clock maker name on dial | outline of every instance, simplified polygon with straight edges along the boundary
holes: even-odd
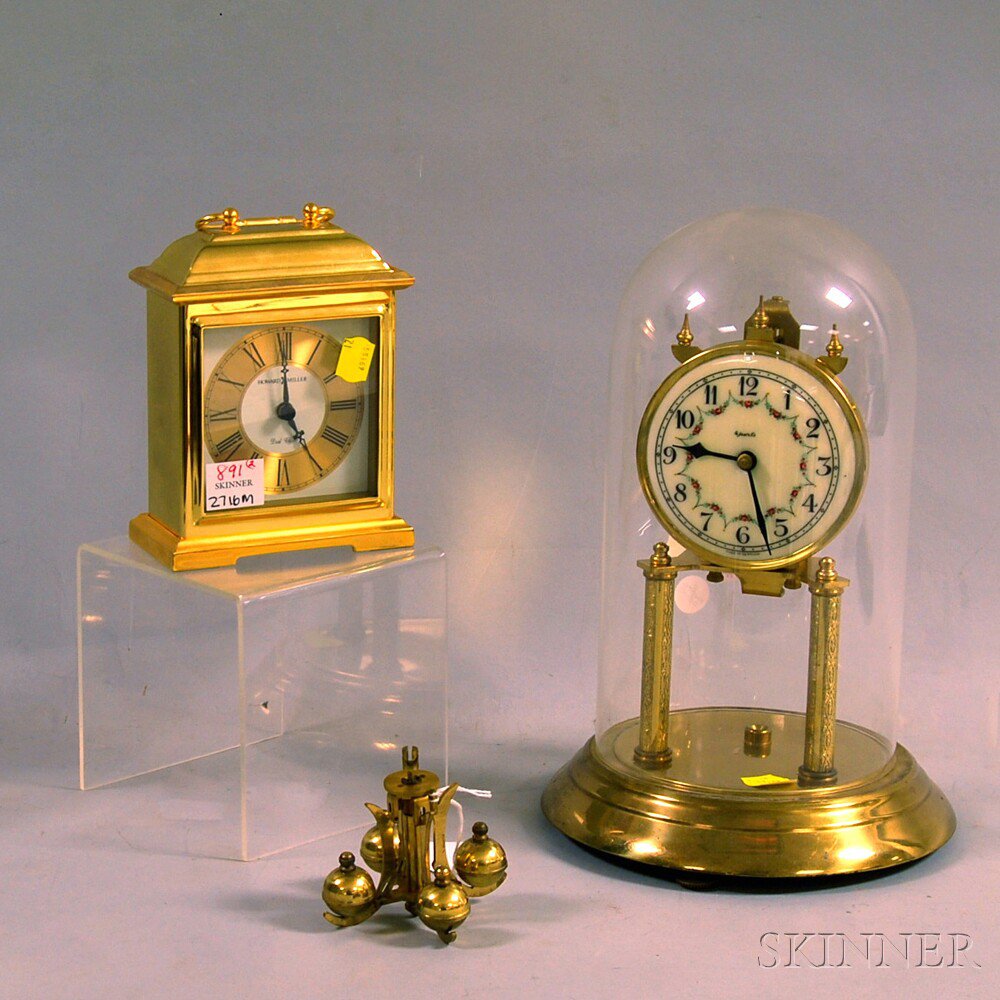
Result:
[[[322,330],[300,325],[284,325],[255,331],[231,347],[216,365],[206,385],[204,405],[204,435],[207,450],[215,462],[263,458],[265,465],[265,492],[271,494],[292,493],[326,477],[345,459],[359,432],[364,412],[362,385],[346,382],[335,375],[342,344]]]
[[[647,466],[656,509],[667,527],[684,542],[716,556],[737,561],[781,559],[810,547],[827,535],[856,495],[857,459],[850,426],[841,404],[823,381],[784,357],[749,353],[742,347],[705,361],[660,391],[650,404]]]

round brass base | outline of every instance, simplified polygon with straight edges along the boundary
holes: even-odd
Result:
[[[621,760],[630,744],[638,720],[618,724],[602,741],[616,766],[609,766],[592,738],[554,778],[541,798],[545,815],[562,833],[591,848],[635,862],[689,872],[732,876],[774,878],[839,875],[878,870],[914,861],[940,848],[955,831],[955,816],[947,800],[904,747],[897,745],[887,763],[878,735],[850,724],[837,723],[847,741],[853,738],[860,755],[838,784],[804,787],[795,782],[751,787],[732,781],[733,774],[766,775],[777,762],[742,755],[743,728],[764,716],[773,729],[801,732],[799,713],[767,713],[741,708],[711,708],[675,712],[671,720],[671,746],[676,732],[739,736],[739,750],[717,746],[706,752],[705,743],[695,739],[665,767],[653,772]],[[875,766],[865,773],[862,759],[870,753]]]

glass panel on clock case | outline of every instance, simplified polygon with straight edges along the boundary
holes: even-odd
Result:
[[[693,782],[723,780],[699,772],[706,743],[720,739],[732,752],[733,768],[744,765],[743,723],[769,727],[774,749],[760,767],[779,775],[801,764],[809,663],[810,591],[795,581],[778,596],[745,595],[731,568],[757,564],[779,568],[803,554],[835,559],[837,573],[850,581],[842,596],[837,717],[843,724],[841,780],[851,780],[889,760],[897,735],[897,700],[903,648],[903,620],[915,391],[915,338],[904,292],[883,260],[859,239],[828,220],[795,212],[753,209],[718,215],[677,231],[646,257],[629,284],[619,309],[612,358],[605,508],[596,751],[605,764],[627,775],[660,773],[636,764],[644,636],[644,577],[636,561],[649,559],[655,542],[668,542],[670,556],[723,567],[726,573],[690,570],[678,574],[674,607],[669,738],[675,762],[662,773]],[[779,327],[793,320],[801,338],[796,352],[743,340],[762,298],[777,305],[767,322]],[[839,372],[824,365],[834,323],[847,365]],[[682,367],[672,348],[687,344],[713,353]],[[704,731],[705,719],[734,727],[722,735]],[[736,770],[723,776],[740,784]]]
[[[223,463],[236,467],[236,484],[249,484],[252,470],[263,469],[263,503],[265,507],[377,496],[380,320],[376,315],[204,329],[202,333],[202,416],[203,464]],[[231,509],[227,496],[215,497],[206,479],[205,513]],[[345,373],[357,377],[368,364],[367,373],[360,381],[349,381]]]

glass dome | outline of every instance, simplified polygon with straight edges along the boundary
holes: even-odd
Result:
[[[900,285],[877,253],[840,226],[816,216],[775,209],[749,209],[715,216],[677,231],[646,257],[628,286],[619,310],[612,354],[603,551],[597,726],[595,738],[554,781],[543,801],[547,814],[564,832],[596,848],[671,867],[749,875],[827,874],[895,864],[934,849],[950,836],[951,809],[908,754],[907,760],[920,775],[937,797],[937,840],[917,853],[886,846],[878,834],[823,842],[825,834],[762,851],[753,836],[721,836],[709,849],[676,830],[706,827],[696,801],[706,794],[731,827],[759,828],[780,820],[816,828],[815,811],[900,770],[896,740],[915,396],[916,343],[909,309]],[[834,862],[814,858],[819,840]],[[662,824],[635,820],[660,811]]]

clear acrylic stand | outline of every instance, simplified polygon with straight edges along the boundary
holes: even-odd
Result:
[[[147,845],[178,847],[186,853],[250,860],[365,824],[364,802],[377,799],[384,775],[398,767],[400,746],[418,744],[422,762],[445,778],[447,774],[445,556],[437,547],[357,554],[345,549],[243,559],[237,567],[178,573],[167,570],[124,537],[81,546],[78,551],[78,650],[81,789],[90,789],[157,771],[147,781],[159,785],[156,810],[136,820],[132,833]]]

